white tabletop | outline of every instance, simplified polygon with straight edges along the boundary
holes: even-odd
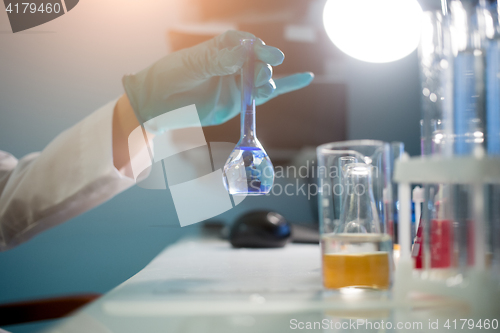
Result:
[[[93,303],[50,330],[48,332],[91,332],[95,333],[114,332],[218,332],[287,332],[300,330],[301,324],[313,323],[319,331],[345,331],[346,323],[357,322],[356,332],[367,331],[361,323],[366,319],[373,322],[410,320],[405,309],[394,309],[394,304],[383,294],[364,295],[362,299],[355,295],[336,294],[328,296],[322,292],[320,269],[320,249],[318,245],[290,244],[280,249],[233,249],[227,241],[210,239],[192,239],[181,241],[167,248],[140,272]],[[429,316],[425,310],[416,314],[426,326]]]

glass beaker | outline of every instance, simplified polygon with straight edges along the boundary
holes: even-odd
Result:
[[[320,192],[319,204],[323,278],[323,284],[326,289],[356,288],[382,290],[391,288],[392,283],[393,260],[392,255],[392,235],[387,233],[387,225],[392,213],[386,209],[392,205],[390,149],[390,145],[380,141],[361,140],[327,144],[317,147],[318,163],[318,177]]]

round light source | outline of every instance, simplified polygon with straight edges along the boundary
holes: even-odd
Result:
[[[422,10],[417,0],[328,0],[325,5],[323,15],[323,20],[326,32],[333,43],[345,53],[357,59],[369,62],[380,63],[395,61],[408,55],[416,49],[420,38]]]

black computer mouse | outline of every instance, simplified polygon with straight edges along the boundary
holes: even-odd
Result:
[[[245,214],[237,219],[230,230],[229,239],[233,247],[259,248],[276,248],[283,247],[291,239],[292,229],[290,223],[281,215],[275,212],[269,211],[254,211]]]

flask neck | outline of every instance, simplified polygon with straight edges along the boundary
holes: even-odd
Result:
[[[255,63],[255,56],[253,48],[255,39],[244,39],[240,42],[246,48],[246,59],[241,71],[241,132],[240,143],[241,145],[252,146],[258,142],[256,138],[255,127],[255,110],[254,87]]]
[[[247,146],[251,146],[255,145],[258,141],[256,136],[255,127],[255,102],[253,99],[250,106],[246,106],[250,109],[248,109],[242,104],[241,119],[241,130],[240,143]]]

